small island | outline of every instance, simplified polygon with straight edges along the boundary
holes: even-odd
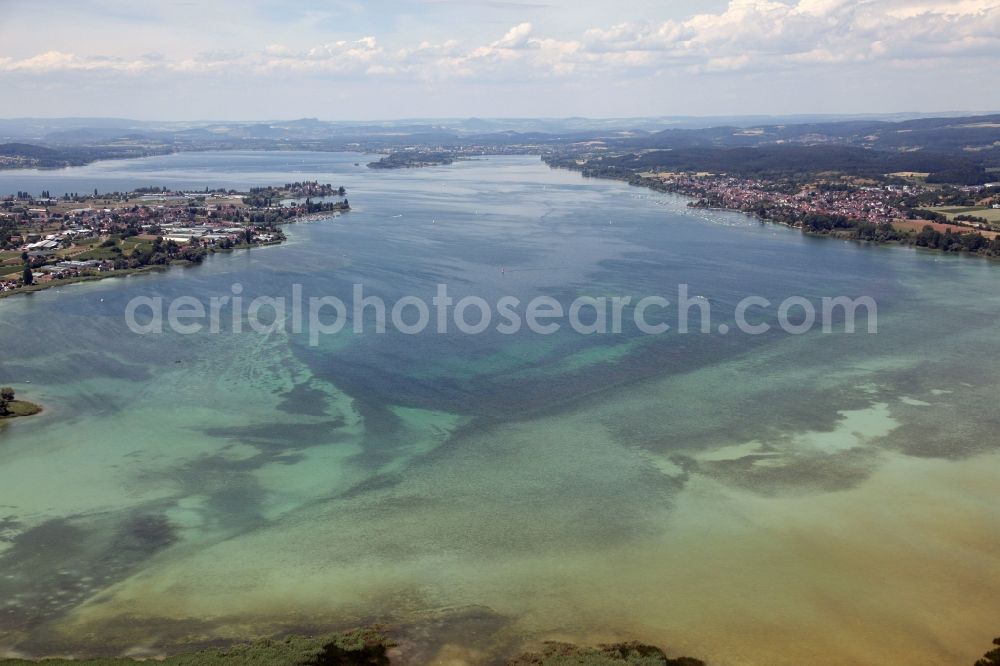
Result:
[[[0,390],[0,420],[3,420],[26,416],[31,416],[42,412],[42,407],[31,402],[20,400],[16,400],[14,388],[8,387],[2,387]]]
[[[455,156],[452,152],[415,149],[410,150],[394,151],[376,161],[371,162],[367,164],[368,168],[385,170],[390,169],[415,168],[431,166],[448,165],[455,161]]]
[[[336,216],[350,210],[345,188],[311,181],[252,188],[246,191],[219,188],[200,191],[177,191],[162,187],[145,187],[126,192],[67,193],[56,198],[44,190],[39,196],[24,191],[0,197],[0,297],[75,282],[151,270],[174,264],[198,264],[210,253],[281,243],[285,238],[280,225],[303,218]]]

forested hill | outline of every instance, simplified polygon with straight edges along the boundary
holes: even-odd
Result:
[[[53,168],[82,165],[101,159],[119,159],[171,152],[165,147],[129,146],[88,146],[50,147],[25,143],[2,143],[0,147],[0,168],[22,168],[26,167],[45,168]]]
[[[987,170],[988,162],[975,155],[920,151],[892,151],[820,144],[816,145],[769,145],[733,148],[711,147],[695,147],[602,154],[589,154],[586,165],[581,169],[586,176],[625,177],[638,172],[656,171],[725,173],[742,176],[788,177],[804,174],[837,173],[869,178],[877,178],[896,172],[913,172],[928,173],[927,182],[975,185],[1000,180],[1000,175]],[[551,165],[578,168],[579,152],[570,151],[545,158]]]

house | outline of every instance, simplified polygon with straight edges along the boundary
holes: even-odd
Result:
[[[35,251],[53,250],[59,247],[59,241],[55,240],[43,240],[28,244],[24,249],[30,252]]]

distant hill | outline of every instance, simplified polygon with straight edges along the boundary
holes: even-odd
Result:
[[[796,117],[787,119],[750,117],[695,119],[679,117],[620,119],[440,119],[352,122],[323,121],[313,118],[279,121],[231,122],[156,122],[107,119],[28,119],[0,120],[0,141],[7,137],[12,143],[0,144],[0,167],[54,167],[84,164],[99,159],[132,157],[178,151],[239,149],[396,152],[403,149],[462,154],[503,153],[576,153],[601,150],[612,156],[593,168],[616,169],[630,161],[639,166],[756,173],[789,171],[807,167],[855,170],[860,174],[911,171],[929,172],[944,182],[975,184],[990,181],[989,169],[1000,166],[1000,114],[972,116],[924,117]]]
[[[952,118],[926,118],[894,122],[861,120],[792,124],[773,124],[741,127],[725,126],[701,129],[669,129],[654,134],[647,138],[639,137],[623,144],[635,146],[664,148],[707,147],[744,147],[791,143],[808,145],[829,144],[856,146],[881,150],[925,150],[939,152],[969,151],[976,152],[997,150],[1000,146],[1000,114]]]

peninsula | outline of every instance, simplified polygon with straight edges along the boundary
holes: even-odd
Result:
[[[336,216],[351,209],[344,188],[310,181],[251,188],[246,191],[207,188],[202,191],[177,191],[162,187],[147,187],[125,192],[68,193],[54,198],[47,190],[37,195],[24,191],[0,197],[0,297],[74,282],[126,274],[170,265],[199,263],[208,253],[280,243],[285,239],[280,225],[308,216]]]

